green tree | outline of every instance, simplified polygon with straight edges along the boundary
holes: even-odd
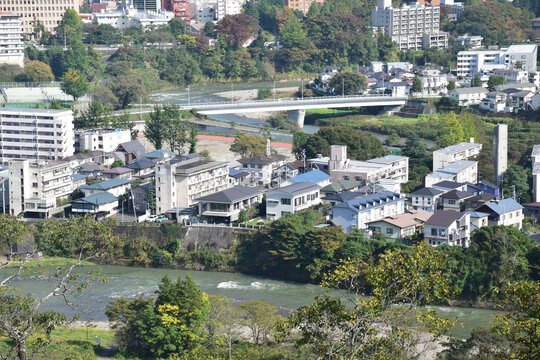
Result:
[[[482,87],[483,83],[481,78],[480,76],[475,76],[472,80],[471,82],[471,86],[474,87]]]
[[[11,257],[12,246],[17,243],[23,242],[23,235],[27,232],[23,222],[20,221],[15,217],[5,213],[0,214],[0,250],[9,257]]]
[[[89,129],[99,127],[103,125],[106,125],[108,121],[106,111],[102,104],[100,102],[93,100],[89,105],[87,110],[76,113],[74,117],[74,125],[75,129]]]
[[[276,314],[277,308],[274,306],[259,300],[251,300],[238,306],[240,312],[242,317],[242,324],[248,327],[251,333],[251,341],[256,345],[266,342],[275,332],[276,328],[283,318],[282,316]]]
[[[419,78],[417,77],[416,76],[413,80],[413,83],[411,88],[411,92],[414,93],[420,93],[422,90],[421,82]]]
[[[261,155],[265,154],[266,150],[266,143],[264,138],[259,136],[253,135],[249,135],[239,132],[230,148],[230,151],[237,153],[242,157]]]
[[[206,23],[203,29],[203,34],[208,37],[215,37],[215,26],[214,22],[210,21]]]
[[[356,72],[343,71],[333,77],[330,82],[329,86],[334,89],[334,92],[340,95],[356,95],[364,91],[367,87],[367,80],[364,75]]]
[[[197,124],[192,124],[190,127],[190,135],[188,139],[186,140],[188,141],[190,145],[189,152],[191,154],[196,153],[196,147],[198,140],[197,135],[198,137],[198,128]]]
[[[115,95],[109,87],[103,86],[96,86],[93,91],[92,100],[99,102],[105,106],[109,106],[113,109],[117,109],[119,106],[119,102]]]
[[[82,73],[77,70],[70,69],[63,77],[61,81],[60,86],[63,92],[69,95],[73,96],[75,102],[76,100],[82,96],[85,95],[89,87],[86,77]]]
[[[521,70],[523,67],[523,63],[521,61],[517,61],[514,66],[515,69]]]
[[[424,162],[429,156],[425,146],[421,141],[421,140],[416,133],[414,133],[407,138],[405,145],[403,149],[403,155],[408,156],[411,164],[418,165]]]
[[[496,86],[501,85],[506,83],[505,77],[501,75],[491,75],[488,80],[487,84],[489,92],[490,91],[494,91],[496,87]]]
[[[121,160],[116,160],[111,164],[111,168],[123,167],[125,165],[123,161]]]
[[[296,16],[291,12],[287,15],[287,19],[283,25],[280,30],[280,36],[282,44],[286,47],[290,48],[301,45],[302,41],[306,38],[307,34],[302,25]]]
[[[146,95],[146,90],[144,84],[143,79],[138,76],[134,74],[130,74],[132,75],[118,76],[108,80],[107,85],[111,90],[118,100],[120,104],[121,108],[125,109],[132,103],[137,103],[141,102],[145,99]]]
[[[320,14],[320,9],[318,3],[315,1],[314,0],[311,4],[307,14],[308,17],[317,16]]]
[[[50,66],[38,60],[35,60],[25,65],[24,70],[24,74],[26,81],[35,82],[47,82],[55,80]]]
[[[461,142],[465,140],[465,134],[461,123],[458,117],[454,112],[450,112],[440,116],[438,122],[439,133],[436,139],[436,143],[441,147],[445,147]]]
[[[512,197],[514,192],[514,188],[515,186],[516,201],[523,203],[527,203],[531,202],[532,198],[531,196],[530,181],[532,177],[532,171],[528,168],[524,168],[519,165],[515,164],[508,167],[508,168],[503,175],[503,193],[505,197]]]
[[[172,19],[171,19],[168,24],[169,30],[174,37],[176,38],[180,35],[186,34],[185,33],[186,23],[181,19],[176,17]]]
[[[450,91],[454,90],[456,87],[455,81],[450,81],[447,86],[447,90]]]
[[[209,295],[210,309],[207,320],[205,324],[206,331],[208,335],[208,342],[212,345],[215,343],[219,342],[220,338],[224,338],[228,349],[228,356],[229,360],[232,360],[232,342],[241,335],[241,313],[238,308],[229,300],[225,296],[217,295]]]
[[[320,149],[324,151],[318,153],[321,153],[325,156],[329,156],[329,148],[323,148],[325,142],[328,144],[333,144],[346,145],[348,157],[352,159],[365,160],[385,155],[382,144],[379,140],[370,134],[363,131],[344,126],[332,126],[328,127],[321,127],[314,135],[325,140],[321,144]],[[308,155],[308,158],[313,156]]]
[[[423,242],[415,247],[412,253],[400,249],[386,252],[375,263],[370,264],[359,261],[345,261],[339,265],[335,271],[329,274],[323,284],[330,287],[342,287],[350,292],[354,299],[354,307],[347,307],[338,299],[327,296],[317,298],[314,304],[302,307],[290,317],[289,324],[294,328],[298,328],[299,334],[298,345],[307,345],[320,358],[382,359],[415,357],[418,353],[417,346],[419,339],[414,327],[420,327],[437,339],[453,325],[451,321],[439,317],[435,310],[422,311],[423,306],[436,303],[451,296],[452,292],[448,282],[442,275],[446,260]],[[370,294],[370,298],[363,295]]]

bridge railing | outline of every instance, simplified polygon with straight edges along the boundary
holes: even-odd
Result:
[[[385,99],[406,100],[408,97],[396,97],[389,94],[369,94],[367,95],[353,95],[337,96],[303,97],[268,99],[256,100],[236,101],[232,100],[207,103],[191,101],[189,105],[183,104],[179,106],[182,108],[195,108],[203,106],[206,107],[212,106],[235,107],[239,107],[248,105],[281,104],[286,104],[303,102],[304,103],[331,103],[336,102],[336,100],[379,99],[383,98]],[[133,104],[133,107],[147,107],[157,105],[155,104],[143,104],[141,105]]]

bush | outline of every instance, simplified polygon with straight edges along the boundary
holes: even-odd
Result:
[[[204,250],[196,251],[190,253],[190,257],[193,262],[196,262],[202,265],[208,270],[216,270],[223,266],[227,266],[227,261],[225,256],[221,254],[212,251],[208,249],[202,249]]]
[[[165,250],[161,250],[154,248],[150,250],[149,257],[152,262],[152,266],[157,267],[164,267],[172,265],[173,258],[171,254]]]
[[[265,89],[258,89],[257,98],[258,100],[267,99],[271,97],[272,97],[272,90],[268,88],[263,88]]]

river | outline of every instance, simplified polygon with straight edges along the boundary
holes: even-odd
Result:
[[[294,309],[312,303],[317,295],[324,294],[327,290],[315,285],[289,282],[261,277],[244,275],[236,273],[194,271],[165,269],[144,268],[121,266],[103,266],[103,272],[108,281],[103,283],[97,282],[90,283],[89,287],[80,294],[72,294],[72,299],[84,312],[76,311],[66,306],[64,302],[58,297],[52,299],[45,303],[43,309],[50,309],[58,311],[70,316],[79,314],[82,320],[106,321],[105,308],[109,301],[123,296],[128,297],[134,297],[140,294],[153,295],[162,277],[166,275],[175,280],[179,276],[184,277],[189,274],[197,283],[203,291],[210,294],[223,295],[235,301],[261,300],[286,310]],[[451,319],[458,319],[463,322],[464,326],[455,328],[452,332],[454,336],[468,337],[471,330],[478,326],[488,326],[493,317],[500,312],[479,309],[447,307],[436,307],[440,314]],[[24,294],[28,293],[38,296],[51,289],[52,283],[45,275],[31,276],[15,281],[13,285],[21,290]],[[329,294],[345,298],[345,292],[330,289]],[[79,268],[79,271],[87,271],[88,268]]]

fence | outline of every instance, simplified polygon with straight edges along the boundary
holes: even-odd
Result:
[[[239,224],[235,225],[231,223],[230,224],[216,223],[186,223],[185,226],[198,227],[214,227],[240,229],[242,230],[257,231],[264,227],[266,226],[264,225],[257,225]]]
[[[36,87],[58,87],[60,82],[56,82],[52,81],[50,82],[1,82],[0,85],[1,88],[17,88]]]

